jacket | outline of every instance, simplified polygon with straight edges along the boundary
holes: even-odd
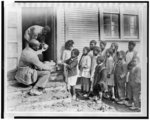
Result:
[[[77,71],[78,59],[76,58],[72,59],[72,58],[69,59],[64,62],[67,64],[66,68],[67,66],[68,73],[68,77],[74,76],[77,75]]]
[[[138,66],[134,67],[130,72],[129,77],[129,82],[136,83],[141,83],[141,68]]]
[[[105,64],[101,64],[103,65],[97,65],[95,69],[94,78],[93,86],[97,85],[95,84],[105,83],[106,85],[107,73],[106,69]]]

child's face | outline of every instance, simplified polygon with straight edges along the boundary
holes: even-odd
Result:
[[[123,59],[123,56],[120,52],[118,55],[118,59],[121,60]]]
[[[102,50],[106,48],[105,47],[103,43],[100,43],[100,47]]]
[[[76,56],[74,51],[71,51],[71,58],[75,58]]]
[[[138,60],[137,59],[133,59],[132,62],[133,67],[134,67],[138,64]]]
[[[90,43],[90,48],[92,51],[95,46],[96,46],[95,43]]]
[[[75,47],[73,46],[74,45],[70,46],[69,50],[71,50]]]
[[[96,56],[100,53],[96,50],[93,50],[93,55]]]
[[[133,51],[134,47],[134,45],[130,44],[128,46],[129,51]]]
[[[97,64],[101,64],[102,63],[100,59],[97,59]]]
[[[106,56],[109,57],[110,57],[110,53],[108,52],[106,52]]]
[[[111,49],[114,50],[116,49],[114,44],[111,44]]]
[[[83,54],[86,55],[88,54],[88,50],[84,48],[83,50]]]

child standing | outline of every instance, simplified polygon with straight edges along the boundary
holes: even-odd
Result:
[[[94,77],[93,86],[93,93],[95,97],[95,99],[97,102],[101,102],[102,100],[103,93],[107,91],[107,83],[106,81],[107,77],[107,73],[104,61],[106,59],[102,56],[98,56],[97,59],[97,65],[95,69]]]
[[[118,94],[117,92],[116,99],[117,97],[116,102],[117,100],[119,104],[124,104],[125,100],[125,87],[126,79],[127,65],[125,61],[125,53],[124,51],[120,51],[119,53],[118,51],[118,62],[116,64],[114,73],[115,79],[115,83],[117,84],[117,88]]]
[[[77,71],[78,59],[77,59],[79,54],[79,50],[77,49],[73,49],[71,52],[71,58],[65,61],[65,64],[64,64],[68,72],[68,83],[67,83],[69,87],[69,91],[70,91],[73,98],[74,99],[76,99],[75,87],[77,79]]]
[[[68,40],[65,44],[65,50],[63,51],[62,58],[62,63],[63,63],[71,57],[71,51],[73,48],[74,41],[72,40]],[[68,77],[68,72],[65,66],[64,67],[64,76],[66,84],[68,80],[67,75]]]
[[[129,100],[127,104],[125,105],[130,106],[132,106],[129,108],[134,109],[140,109],[140,100],[141,84],[141,69],[139,65],[138,64],[139,59],[138,57],[134,57],[132,61],[128,64],[129,74],[129,79],[127,87],[128,95],[127,93]]]
[[[106,63],[107,77],[107,81],[108,89],[111,94],[111,98],[114,100],[115,99],[114,88],[114,70],[113,72],[114,68],[114,63],[113,58],[112,54],[113,56],[113,50],[111,49],[107,49],[106,54]]]
[[[99,47],[95,46],[93,49],[93,55],[91,61],[91,90],[90,88],[91,92],[93,88],[92,89],[92,85],[94,80],[94,75],[95,69],[97,65],[97,58],[100,54],[101,49]]]
[[[119,48],[118,43],[114,42],[110,45],[112,46],[110,47],[113,51],[113,54],[114,66],[115,69],[116,64],[118,61],[118,54],[117,56],[118,50],[118,46]],[[114,79],[114,92],[116,97],[118,93],[117,88],[117,83],[115,81]]]
[[[128,45],[128,49],[126,53],[126,61],[127,65],[131,62],[133,58],[137,56],[137,51],[134,50],[134,49],[136,45],[137,44],[133,41],[129,41]],[[128,86],[129,72],[127,72],[126,79],[126,86]],[[129,91],[126,91],[126,95],[127,99],[129,98],[127,97],[128,95],[127,96],[128,92]]]
[[[81,83],[82,92],[83,92],[85,97],[87,97],[88,93],[89,93],[90,85],[90,79],[91,75],[90,74],[91,62],[91,58],[88,54],[90,50],[90,48],[88,47],[84,47],[83,49],[83,53],[79,63],[79,67],[80,73],[79,74],[81,78],[80,77]]]

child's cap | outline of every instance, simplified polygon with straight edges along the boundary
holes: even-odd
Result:
[[[129,45],[131,45],[135,46],[137,44],[133,41],[129,41]]]
[[[90,43],[94,43],[96,45],[97,44],[96,40],[91,40]]]
[[[100,44],[104,44],[102,45],[106,46],[106,41],[100,41]]]
[[[100,52],[101,51],[100,47],[96,46],[93,48],[93,51],[96,51]]]
[[[105,58],[105,57],[101,55],[102,56],[98,56],[97,59],[97,60],[101,60],[99,61],[104,62]]]
[[[75,48],[71,51],[74,52],[75,55],[78,56],[80,52],[79,51],[79,50]]]
[[[87,47],[82,48],[87,50],[88,53],[90,50],[90,49],[91,48]]]

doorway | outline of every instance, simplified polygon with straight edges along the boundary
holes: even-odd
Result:
[[[25,47],[25,43],[24,34],[25,32],[30,26],[35,25],[39,25],[44,27],[46,25],[50,26],[51,30],[48,34],[46,38],[45,43],[49,45],[49,47],[47,51],[43,52],[44,61],[54,60],[56,63],[57,57],[57,38],[56,34],[57,32],[56,27],[57,29],[56,25],[57,27],[56,13],[54,8],[44,7],[26,7],[22,8],[22,31],[23,35],[22,33],[23,47],[22,45],[23,49]]]

